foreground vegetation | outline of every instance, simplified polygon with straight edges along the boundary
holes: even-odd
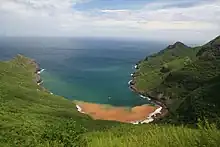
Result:
[[[83,147],[138,147],[142,146],[151,147],[193,147],[191,146],[199,147],[203,146],[212,147],[217,147],[220,143],[220,132],[214,124],[210,125],[202,121],[198,124],[194,123],[194,127],[180,126],[175,126],[171,124],[149,124],[141,125],[123,124],[115,122],[97,120],[93,120],[88,116],[78,113],[73,102],[59,96],[52,95],[44,89],[36,84],[35,78],[35,73],[36,67],[33,61],[20,55],[9,61],[0,63],[0,146],[5,147],[36,147],[72,147],[76,146]],[[208,48],[191,48],[187,47],[183,54],[179,52],[184,45],[178,42],[175,46],[179,48],[177,53],[172,53],[172,58],[163,63],[163,58],[169,59],[169,54],[162,50],[159,54],[163,56],[159,58],[158,65],[156,59],[152,60],[148,58],[139,65],[140,72],[146,81],[151,80],[147,76],[148,69],[156,68],[153,76],[158,77],[161,73],[161,68],[163,73],[162,80],[153,82],[156,86],[149,85],[151,90],[165,91],[164,94],[166,101],[169,94],[170,88],[175,95],[186,94],[180,106],[175,109],[175,113],[166,119],[172,122],[180,119],[186,117],[186,112],[190,114],[189,119],[194,118],[193,115],[197,116],[197,113],[202,113],[203,116],[211,116],[216,120],[219,116],[219,103],[217,89],[219,86],[219,60],[218,56],[212,54],[215,48],[211,52]],[[170,78],[171,74],[176,74],[177,78]],[[188,94],[189,88],[197,87]],[[208,54],[208,61],[198,57],[207,57]],[[143,84],[145,89],[149,86],[142,83],[139,87]],[[194,86],[199,79],[199,86]],[[149,65],[145,65],[147,61],[151,61]],[[211,107],[213,111],[205,111]],[[183,89],[179,87],[180,82]],[[206,73],[201,75],[201,71]],[[169,50],[174,48],[170,46]],[[154,58],[152,55],[150,58]],[[145,69],[143,73],[142,69]],[[212,105],[214,102],[215,106]]]
[[[123,126],[117,127],[107,131],[100,131],[88,133],[84,135],[89,147],[143,147],[199,147],[203,146],[206,147],[218,147],[220,142],[219,139],[220,135],[220,131],[216,131],[216,128],[213,126],[208,126],[205,130],[204,128],[198,129],[187,128],[182,126],[176,127],[168,125],[157,125],[152,125],[130,126]]]

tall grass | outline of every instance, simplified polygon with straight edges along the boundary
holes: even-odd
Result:
[[[122,127],[118,127],[112,130],[104,132],[94,132],[85,134],[85,138],[88,144],[88,147],[219,147],[220,143],[220,132],[215,127],[206,129],[202,128],[198,129],[187,128],[183,126],[178,127],[167,125],[160,126],[158,125],[144,125],[142,126]]]

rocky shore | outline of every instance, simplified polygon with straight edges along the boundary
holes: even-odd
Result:
[[[38,85],[42,85],[43,83],[43,81],[40,76],[40,73],[44,71],[44,69],[41,69],[38,63],[34,60],[31,61],[32,63],[35,67],[35,73],[34,71],[35,75],[35,81]]]
[[[43,84],[43,79],[42,81],[40,74],[46,69],[41,68],[39,64],[40,63],[38,63],[33,59],[29,59],[29,63],[31,66],[32,64],[34,68],[33,69],[34,79],[33,79],[36,84],[37,82],[37,85],[39,85],[41,90],[42,90],[48,93],[52,94],[54,94],[42,86]]]
[[[149,95],[148,94],[147,96],[145,91],[140,91],[136,88],[135,83],[135,78],[138,76],[137,71],[139,68],[137,63],[134,67],[136,70],[135,72],[131,74],[132,79],[128,82],[129,86],[130,89],[134,92],[140,95],[140,97],[148,99],[150,102],[161,107],[156,110],[158,112],[156,113],[155,113],[149,117],[150,118],[148,119],[153,118],[153,121],[155,121],[164,117],[169,113],[167,112],[169,112],[167,107],[159,98],[153,97]]]

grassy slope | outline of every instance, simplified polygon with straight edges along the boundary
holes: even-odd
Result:
[[[165,49],[155,54],[148,57],[144,60],[138,65],[139,69],[137,70],[136,75],[139,75],[134,79],[135,81],[135,87],[140,91],[144,92],[148,92],[150,91],[159,85],[160,85],[163,80],[167,76],[169,72],[163,73],[159,70],[161,70],[163,66],[167,66],[169,68],[170,72],[180,69],[186,64],[187,64],[195,59],[196,51],[197,53],[197,48],[193,49],[184,45],[183,43],[178,42],[173,45],[174,46],[169,46]]]
[[[42,90],[38,91],[41,88],[33,81],[34,77],[34,66],[29,64],[30,60],[21,56],[17,56],[14,60],[7,62],[0,62],[0,133],[0,145],[5,147],[10,146],[14,147],[19,146],[26,147],[36,146],[49,147],[63,147],[78,146],[82,147],[86,146],[93,147],[138,147],[142,146],[157,147],[162,146],[167,147],[178,146],[183,147],[200,146],[217,147],[220,143],[220,132],[216,128],[202,129],[192,129],[184,127],[177,127],[169,125],[144,125],[136,126],[128,124],[122,124],[105,121],[95,121],[86,116],[82,115],[77,112],[73,103],[68,100],[58,96],[48,94],[48,93]]]
[[[123,126],[114,128],[106,132],[93,132],[85,134],[84,137],[88,143],[88,147],[178,147],[198,147],[202,146],[207,147],[218,147],[220,142],[219,143],[220,132],[216,131],[215,127],[211,126],[207,127],[207,129],[201,128],[203,129],[193,129],[180,126],[181,127],[175,127],[168,125],[141,125],[139,126]]]
[[[171,101],[183,101],[179,107],[177,107],[177,110],[173,110],[172,120],[177,120],[182,122],[187,123],[191,122],[192,123],[196,122],[196,118],[201,118],[199,119],[207,118],[212,121],[215,121],[219,123],[220,109],[220,95],[218,91],[220,84],[220,36],[212,41],[205,45],[201,47],[201,48],[197,55],[197,60],[193,63],[189,65],[184,67],[184,68],[169,75],[162,85],[157,89],[164,92],[166,96],[170,97]],[[170,107],[173,107],[172,102]],[[172,91],[169,94],[168,91]],[[172,96],[176,98],[172,98]]]
[[[216,120],[219,118],[220,114],[219,110],[220,106],[220,100],[218,97],[220,96],[217,92],[217,88],[219,84],[220,80],[219,76],[220,74],[220,55],[219,51],[220,41],[220,37],[218,37],[203,46],[194,48],[188,50],[183,46],[180,48],[174,48],[173,51],[178,52],[182,56],[187,56],[191,58],[191,61],[186,64],[175,64],[179,66],[173,66],[172,70],[164,74],[158,70],[164,65],[160,64],[159,63],[158,67],[153,67],[153,69],[146,69],[142,67],[149,66],[152,59],[155,62],[161,62],[161,56],[163,57],[162,62],[168,64],[175,62],[180,60],[174,58],[173,60],[169,60],[172,56],[169,50],[166,49],[162,51],[162,54],[157,54],[149,61],[145,61],[140,64],[140,68],[138,72],[142,72],[145,76],[146,75],[152,74],[152,71],[157,70],[159,74],[158,74],[153,78],[158,81],[157,84],[153,83],[148,83],[147,87],[142,87],[146,93],[152,96],[158,96],[158,94],[162,94],[164,96],[162,98],[169,108],[172,116],[168,118],[170,123],[170,121],[174,122],[195,123],[198,118],[202,118],[206,117],[212,120]],[[138,76],[137,79],[140,80],[151,81],[151,78]],[[187,51],[184,54],[179,50]]]
[[[75,110],[75,105],[70,101],[61,97],[57,96],[51,95],[43,91],[36,91],[41,88],[33,81],[34,77],[33,71],[35,71],[34,66],[29,64],[29,59],[19,56],[12,61],[6,62],[0,62],[0,82],[1,80],[0,89],[0,140],[1,146],[11,145],[12,146],[34,146],[38,145],[47,146],[47,144],[56,144],[55,146],[62,143],[67,144],[71,144],[75,142],[79,143],[78,136],[83,132],[101,128],[103,129],[103,125],[110,124],[114,125],[110,122],[98,121],[92,121],[88,116],[83,116]],[[60,139],[64,141],[57,143]]]

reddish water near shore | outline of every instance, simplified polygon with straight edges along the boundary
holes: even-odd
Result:
[[[116,107],[98,104],[82,102],[76,102],[77,105],[81,108],[84,113],[89,115],[90,116],[94,119],[106,120],[110,120],[128,123],[139,121],[143,121],[144,120],[148,117],[150,113],[154,112],[160,106],[156,106],[146,105],[138,106],[130,108],[126,107]]]

